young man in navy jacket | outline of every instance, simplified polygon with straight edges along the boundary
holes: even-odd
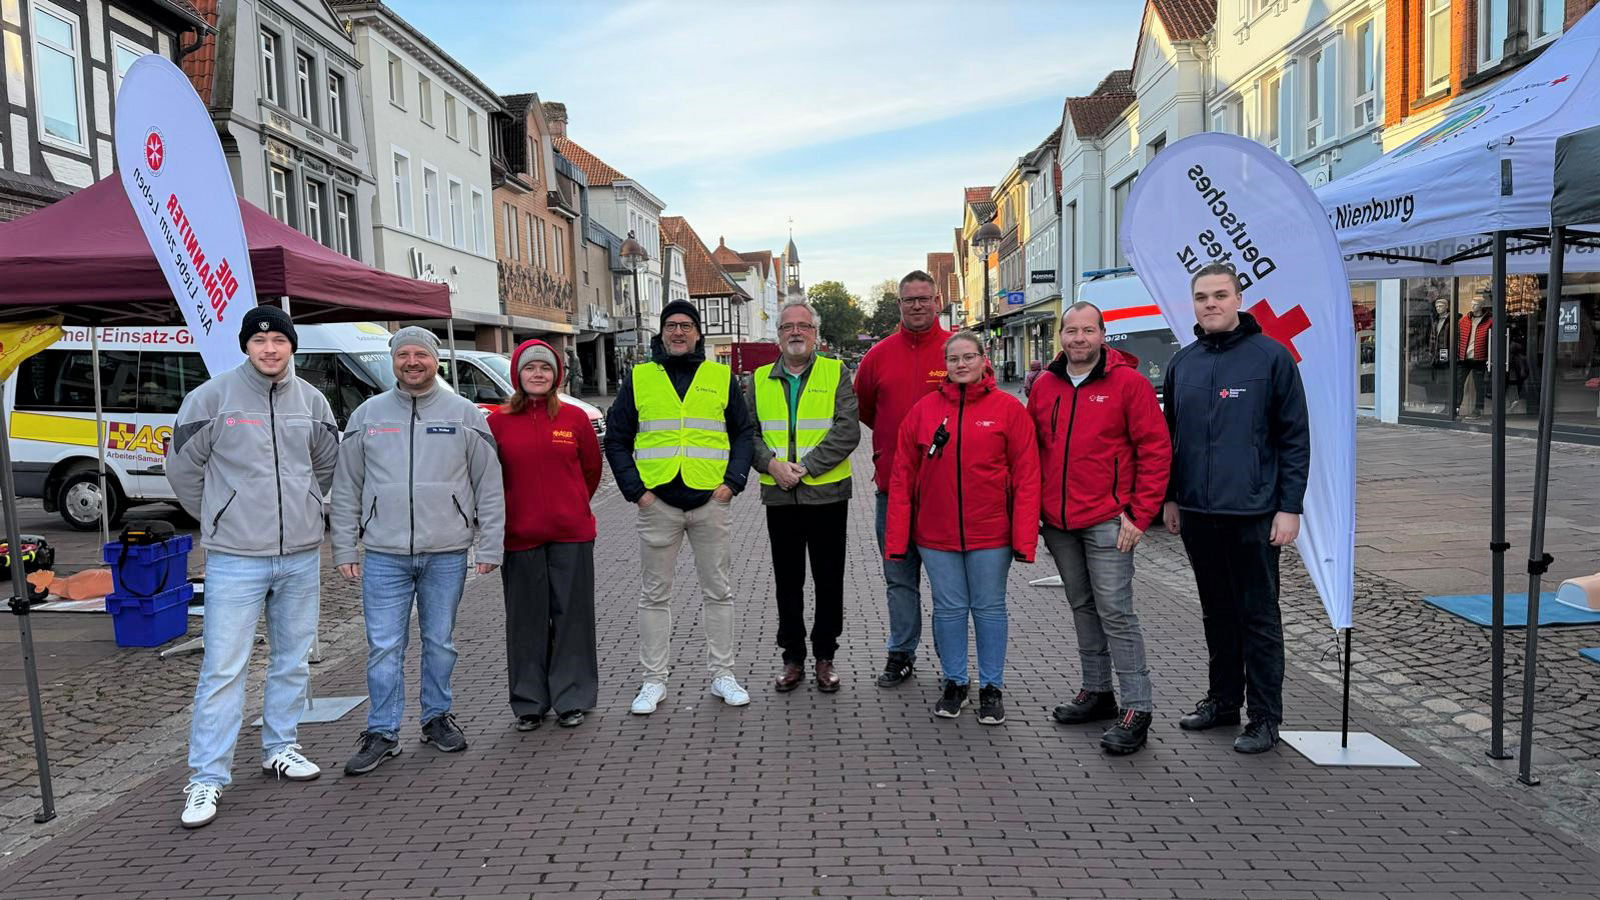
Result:
[[[1209,691],[1179,726],[1193,731],[1240,723],[1239,709],[1248,694],[1250,722],[1233,745],[1241,753],[1263,753],[1276,745],[1281,718],[1284,657],[1279,597],[1279,551],[1297,537],[1310,460],[1310,438],[1305,396],[1297,365],[1285,346],[1265,334],[1252,316],[1241,312],[1241,286],[1233,267],[1215,262],[1198,270],[1191,282],[1198,340],[1178,352],[1169,365],[1164,383],[1165,413],[1172,439],[1172,466],[1163,513],[1168,531],[1180,534],[1196,577],[1209,656]]]

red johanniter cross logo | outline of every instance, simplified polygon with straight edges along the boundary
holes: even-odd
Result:
[[[1301,360],[1301,355],[1292,340],[1311,327],[1311,322],[1301,306],[1295,306],[1281,317],[1275,313],[1266,299],[1262,299],[1247,310],[1257,321],[1264,333],[1278,341],[1288,349],[1297,365]]]
[[[148,165],[153,172],[158,172],[162,167],[164,160],[164,144],[161,137],[158,133],[152,132],[148,135],[145,147],[145,152]]]

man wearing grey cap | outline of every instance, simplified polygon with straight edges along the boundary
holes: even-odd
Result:
[[[457,655],[451,637],[466,574],[468,547],[476,545],[477,574],[489,574],[500,564],[503,552],[504,503],[500,464],[483,410],[439,385],[438,339],[420,326],[399,330],[389,342],[397,381],[394,388],[367,400],[351,415],[342,441],[333,486],[331,519],[335,562],[344,578],[361,579],[368,644],[369,717],[356,754],[345,764],[346,775],[364,774],[400,752],[398,734],[404,710],[404,659],[413,601],[423,646],[421,666],[421,740],[444,752],[462,751],[468,745],[451,712],[451,676]],[[365,563],[359,559],[358,544],[365,544]]]

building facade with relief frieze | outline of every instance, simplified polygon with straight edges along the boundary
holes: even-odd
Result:
[[[507,319],[500,309],[498,271],[492,228],[488,127],[492,115],[504,109],[498,96],[449,55],[379,0],[332,0],[332,5],[350,26],[359,62],[359,111],[370,133],[380,184],[372,223],[376,268],[449,286],[452,320],[426,323],[463,346],[495,347],[504,346]]]
[[[195,6],[212,20],[216,30],[181,65],[209,107],[239,196],[323,244],[370,265],[375,260],[372,221],[376,185],[369,132],[357,98],[361,64],[353,40],[331,7],[321,0],[198,0]]]
[[[139,56],[155,53],[175,62],[210,26],[186,0],[141,3],[128,0],[3,0],[0,4],[0,216],[0,221],[10,221],[112,174],[115,167],[112,133],[116,93],[127,70]]]
[[[561,349],[574,345],[577,332],[576,288],[572,264],[570,203],[557,189],[552,135],[538,96],[530,93],[502,96],[507,111],[495,115],[491,138],[491,169],[499,292],[502,311],[508,318],[513,342],[532,337],[546,338]]]

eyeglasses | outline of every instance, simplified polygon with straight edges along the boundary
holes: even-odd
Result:
[[[689,322],[667,322],[662,327],[662,332],[687,333],[693,331],[695,327],[693,323]]]
[[[797,323],[786,323],[778,326],[777,330],[781,333],[786,332],[810,332],[816,330],[816,326],[808,322],[801,322]]]
[[[911,306],[922,305],[933,305],[935,302],[935,297],[903,297],[899,298],[899,302],[903,305]]]
[[[956,356],[946,356],[947,365],[953,366],[958,365],[970,365],[984,358],[981,353],[970,353]]]

